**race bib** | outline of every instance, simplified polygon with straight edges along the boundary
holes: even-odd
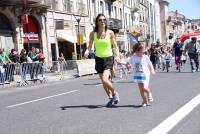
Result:
[[[137,82],[144,82],[146,79],[146,75],[143,73],[134,73],[133,76],[133,80]]]

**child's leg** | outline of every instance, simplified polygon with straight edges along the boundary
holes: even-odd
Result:
[[[144,86],[143,83],[138,83],[138,85],[141,97],[143,98],[145,96],[144,89],[143,91]]]
[[[149,87],[148,86],[144,86],[144,91],[147,95],[148,102],[153,102],[153,97]]]
[[[146,90],[143,83],[138,83],[138,85],[142,99],[143,99],[142,106],[146,106],[149,105],[148,99],[147,96],[149,92],[147,91],[147,89]],[[147,92],[148,92],[148,93]]]

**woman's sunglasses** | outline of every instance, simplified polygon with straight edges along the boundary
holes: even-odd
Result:
[[[100,19],[97,21],[102,22],[106,22],[106,19]]]

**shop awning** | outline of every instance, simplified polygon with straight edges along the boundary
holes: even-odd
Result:
[[[75,35],[71,35],[68,31],[64,30],[58,30],[56,31],[57,35],[57,39],[61,41],[67,41],[73,43],[77,43],[77,36]],[[87,38],[85,36],[83,37],[84,43],[86,42],[88,42],[90,41],[85,39]]]
[[[72,35],[71,35],[65,31],[57,31],[57,39],[61,41],[67,41],[73,43],[77,43],[77,37]]]
[[[200,39],[200,32],[196,32],[198,33],[194,33],[184,34],[182,35],[179,40],[182,42],[186,41],[187,39],[191,39],[192,37],[196,37],[198,42]]]

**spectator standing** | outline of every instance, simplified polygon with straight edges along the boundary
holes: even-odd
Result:
[[[35,62],[37,61],[36,56],[37,58],[36,53],[36,48],[34,47],[32,47],[30,51],[28,53],[28,58],[29,56],[32,61],[33,62],[29,64],[30,66],[30,76],[31,80],[35,79],[35,73],[37,68],[37,64]]]
[[[63,53],[60,53],[60,55],[58,59],[60,67],[60,70],[61,72],[65,69],[66,61]]]
[[[10,63],[8,69],[9,69],[8,73],[9,71],[9,81],[14,81],[14,79],[15,67],[18,65],[15,63],[19,63],[19,57],[18,53],[15,49],[11,49],[11,54],[10,52],[9,57],[12,63]]]
[[[28,59],[27,54],[25,49],[21,49],[20,56],[19,57],[19,61],[21,65],[21,71],[22,81],[26,81],[26,76],[28,65],[29,64],[31,63],[27,63],[28,61]]]
[[[190,60],[191,68],[191,72],[199,71],[199,61],[198,57],[200,53],[200,45],[197,41],[197,38],[196,37],[192,37],[191,41],[190,42],[186,44],[185,49],[184,48],[185,53],[188,52],[188,55]],[[193,64],[195,63],[196,69],[196,71]]]
[[[11,61],[8,55],[5,53],[3,48],[0,48],[0,59],[1,69],[2,67],[1,72],[1,78],[3,80],[1,80],[3,84],[5,81],[9,81],[9,63],[11,63]]]
[[[180,71],[181,62],[182,48],[183,45],[180,43],[178,38],[177,38],[173,45],[173,52],[175,56],[175,58],[176,70],[179,70]]]
[[[152,42],[151,47],[149,50],[150,60],[152,63],[155,71],[156,70],[156,66],[158,63],[159,58],[158,60],[159,57],[157,48],[156,50],[156,45],[153,43]]]

